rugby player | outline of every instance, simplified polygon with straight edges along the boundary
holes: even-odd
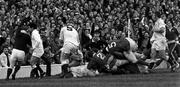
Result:
[[[61,43],[63,43],[63,47],[59,50],[61,50],[61,54],[60,59],[62,66],[62,72],[60,75],[60,78],[64,76],[65,70],[63,70],[63,69],[67,69],[63,67],[67,67],[69,64],[69,59],[70,55],[72,52],[76,52],[79,48],[80,41],[79,40],[79,35],[77,31],[73,26],[72,23],[67,24],[66,22],[66,18],[63,17],[62,22],[63,20],[64,25],[61,30],[60,33],[60,38],[59,38]],[[80,62],[74,62],[74,65],[76,65]]]
[[[173,49],[175,42],[176,44],[175,38],[176,40],[176,35],[171,35],[171,37],[170,38],[165,36],[166,34],[166,26],[165,22],[164,22],[166,18],[165,15],[162,15],[158,12],[156,13],[157,17],[157,21],[156,21],[154,26],[153,29],[153,37],[152,35],[150,42],[151,40],[152,45],[151,50],[151,55],[152,59],[154,62],[155,63],[153,67],[151,67],[151,69],[155,68],[157,66],[164,60],[168,62],[170,65],[171,63],[172,68],[171,66],[171,71],[174,71],[172,72],[176,71],[176,70],[179,66],[179,65],[173,56],[174,56]],[[168,59],[166,56],[166,51],[167,47],[169,50],[169,54],[170,58]],[[168,22],[168,27],[167,27],[168,29],[172,27],[173,26],[169,23]],[[169,32],[167,29],[167,34],[173,33],[174,32]],[[161,59],[157,61],[154,59],[159,58]],[[170,40],[168,41],[169,43],[168,45],[167,40]]]
[[[12,79],[15,80],[16,73],[17,73],[20,68],[20,65],[23,64],[26,53],[28,53],[29,50],[27,49],[29,49],[28,46],[31,47],[31,39],[29,35],[28,35],[26,31],[26,27],[19,27],[16,32],[14,47],[13,46],[12,54],[10,58],[10,66],[7,71],[7,75],[6,79],[9,80],[9,78],[13,70],[14,66],[16,66],[12,75]],[[18,61],[18,65],[16,65],[17,63]]]
[[[41,37],[39,33],[39,30],[36,24],[35,23],[31,23],[29,24],[30,28],[29,29],[28,28],[29,32],[31,32],[31,38],[32,46],[31,50],[32,54],[30,62],[32,68],[31,73],[31,75],[39,70],[40,72],[40,77],[42,78],[43,77],[45,73],[41,68],[39,65],[40,65],[40,59],[43,54],[44,54],[44,50],[43,43]]]
[[[114,58],[120,59],[124,59],[124,58],[130,62],[130,63],[134,63],[148,66],[152,65],[144,61],[139,59],[139,60],[137,59],[133,52],[135,52],[137,50],[138,46],[134,40],[130,38],[122,38],[119,40],[114,40],[110,42],[109,43],[108,47],[106,48],[109,52],[111,54],[114,56],[116,57]]]
[[[65,74],[64,78],[77,77],[83,77],[90,76],[90,77],[99,75],[110,74],[120,74],[135,73],[139,73],[141,72],[137,64],[129,63],[129,61],[125,59],[116,59],[113,55],[109,54],[106,50],[102,50],[104,51],[100,51],[94,54],[90,61],[89,60],[88,64],[82,65],[76,67],[72,67],[70,68],[70,72]]]

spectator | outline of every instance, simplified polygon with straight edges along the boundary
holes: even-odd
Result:
[[[3,49],[3,53],[1,53],[0,58],[0,67],[6,67],[6,68],[10,66],[10,64],[9,60],[10,56],[8,46],[4,46]]]

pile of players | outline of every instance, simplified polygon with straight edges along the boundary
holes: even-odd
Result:
[[[129,38],[123,38],[119,40],[115,40],[111,41],[108,43],[100,44],[105,46],[102,47],[102,49],[95,51],[92,53],[90,54],[92,55],[88,62],[85,64],[81,64],[81,58],[79,57],[78,56],[80,52],[76,52],[76,54],[71,54],[71,57],[69,58],[72,58],[69,64],[64,64],[62,67],[62,72],[60,75],[61,78],[78,77],[90,76],[94,76],[106,74],[126,74],[145,73],[149,73],[148,70],[148,68],[152,68],[154,65],[154,63],[149,63],[145,62],[145,55],[141,54],[136,52],[137,48],[137,44],[136,43],[133,39]],[[74,65],[71,64],[74,63]],[[74,58],[76,59],[73,59]]]

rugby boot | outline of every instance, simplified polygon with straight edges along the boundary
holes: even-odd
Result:
[[[64,64],[63,66],[62,64],[62,71],[59,77],[62,78],[64,78],[65,74],[69,73],[68,72],[68,64]]]

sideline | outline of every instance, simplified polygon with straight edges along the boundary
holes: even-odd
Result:
[[[21,78],[30,77],[31,66],[21,66],[21,68],[18,72],[16,76],[16,78]],[[61,73],[61,64],[52,64],[51,67],[51,75],[56,75],[60,73]],[[7,72],[7,68],[0,68],[0,79],[5,79],[6,77]],[[167,68],[167,64],[164,60],[158,67],[155,68],[158,69],[162,69]],[[46,65],[40,65],[44,72],[45,70],[46,72]],[[10,78],[11,80],[11,75]]]
[[[16,76],[16,78],[21,78],[30,77],[31,66],[21,66],[21,68],[18,72]],[[51,67],[51,75],[55,75],[61,73],[61,64],[52,64]],[[1,68],[0,66],[0,79],[5,79],[6,78],[7,68]],[[42,71],[46,71],[46,65],[40,65],[40,67],[44,70]],[[10,78],[11,80],[11,75]]]

